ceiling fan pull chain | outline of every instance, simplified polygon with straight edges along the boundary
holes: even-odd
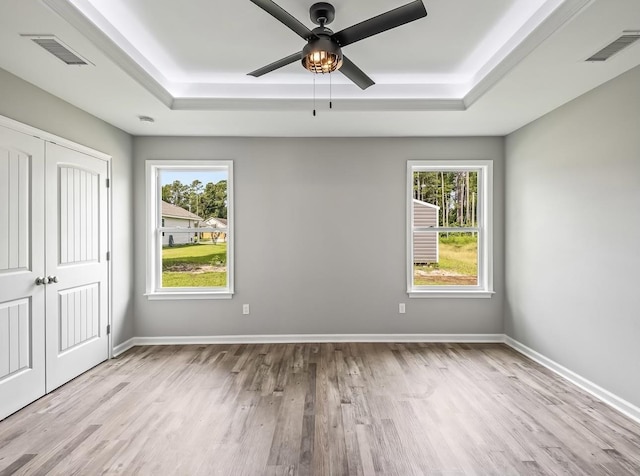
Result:
[[[332,76],[330,71],[329,74],[330,85],[329,104],[329,109],[332,109]]]
[[[315,118],[316,114],[316,85],[315,74],[313,77],[313,115]]]

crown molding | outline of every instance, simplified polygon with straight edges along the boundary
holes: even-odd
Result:
[[[199,111],[222,110],[242,111],[251,110],[269,111],[280,110],[307,110],[311,108],[312,100],[308,98],[299,99],[277,98],[268,99],[240,98],[175,98],[171,106],[171,110],[186,110]],[[358,99],[332,98],[332,109],[340,111],[462,111],[466,109],[463,99]],[[327,109],[319,99],[317,109]]]
[[[538,26],[533,28],[528,35],[522,32],[526,29],[526,25],[505,44],[476,74],[475,84],[464,97],[464,104],[468,108],[485,94],[549,37],[594,0],[564,0],[553,12],[544,18],[544,13],[540,11],[530,19],[527,23],[541,22]],[[520,35],[526,35],[524,39],[520,39]]]
[[[80,10],[67,0],[42,0],[43,4],[64,19],[86,37],[101,51],[127,74],[161,102],[170,108],[174,99],[167,89],[162,85],[144,68],[118,45],[96,25],[89,20]],[[151,69],[152,65],[148,64],[147,67]],[[158,75],[159,71],[153,71]]]

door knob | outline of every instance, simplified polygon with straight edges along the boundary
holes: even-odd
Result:
[[[37,277],[35,281],[35,284],[38,285],[45,285],[49,283],[49,278],[47,277]]]
[[[59,282],[57,276],[48,276],[47,279],[48,279],[48,283],[47,284],[53,283],[57,283]]]

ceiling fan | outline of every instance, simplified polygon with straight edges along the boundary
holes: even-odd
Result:
[[[324,2],[315,3],[310,8],[310,19],[319,26],[311,30],[277,4],[270,0],[249,0],[264,10],[308,42],[302,50],[247,74],[258,77],[299,60],[305,68],[314,73],[330,73],[338,70],[363,90],[374,84],[373,80],[345,56],[342,53],[341,48],[366,38],[425,17],[427,13],[422,0],[416,0],[382,14],[376,16],[335,33],[325,26],[334,20],[335,8],[330,3]]]

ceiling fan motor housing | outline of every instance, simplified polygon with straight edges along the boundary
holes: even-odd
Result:
[[[310,8],[310,18],[312,22],[318,25],[323,26],[330,23],[334,20],[335,16],[335,8],[330,3],[324,2],[320,2],[313,4]]]

